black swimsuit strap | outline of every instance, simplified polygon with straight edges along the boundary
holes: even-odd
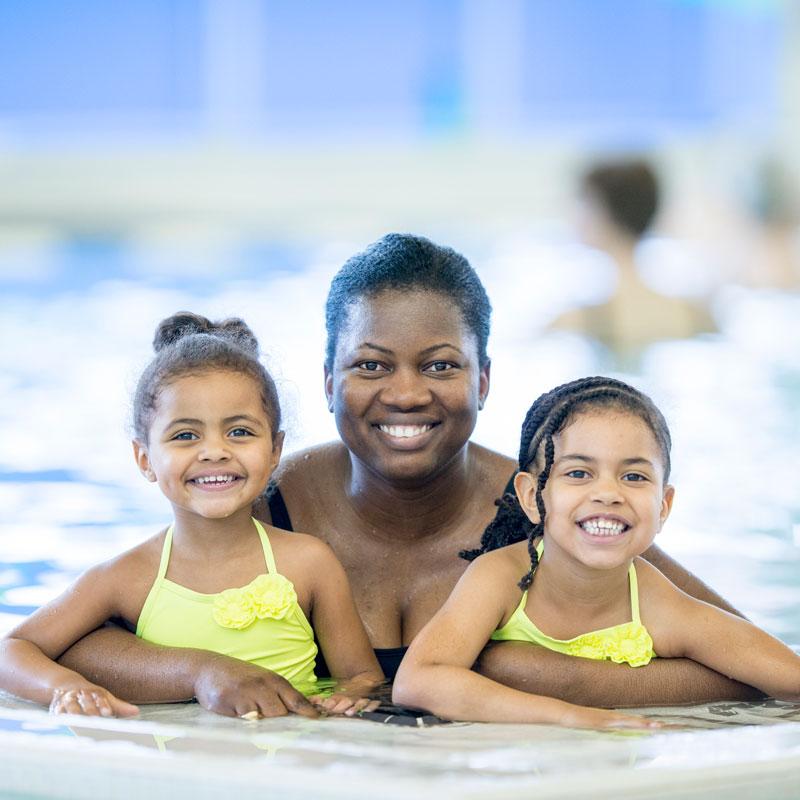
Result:
[[[279,488],[275,486],[270,488],[267,498],[267,503],[270,511],[271,523],[274,527],[288,531],[293,531],[292,523],[286,505]]]

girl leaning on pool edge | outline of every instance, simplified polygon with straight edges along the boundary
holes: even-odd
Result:
[[[457,553],[476,547],[516,469],[514,460],[468,441],[489,389],[490,365],[486,350],[491,307],[479,278],[463,256],[420,237],[391,233],[350,259],[334,277],[326,305],[327,344],[324,389],[342,439],[286,456],[274,478],[280,493],[256,514],[279,527],[312,533],[330,545],[346,570],[360,614],[385,673],[392,677],[407,645],[442,605],[468,564]],[[117,628],[108,626],[83,639],[64,655],[61,662],[134,702],[165,702],[195,697],[206,708],[229,715],[240,701],[257,698],[260,707],[275,715],[291,712],[313,713],[300,694],[289,698],[270,673],[242,662],[201,651],[154,647]],[[595,706],[670,704],[756,696],[755,691],[687,659],[660,659],[643,669],[573,658],[522,643],[502,643],[487,649],[480,658],[479,671],[512,687]],[[687,593],[731,611],[726,602],[653,545],[644,556]]]

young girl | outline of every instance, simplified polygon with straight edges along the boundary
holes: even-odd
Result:
[[[252,519],[251,505],[262,493],[279,460],[283,439],[278,398],[273,380],[258,360],[256,339],[243,321],[234,319],[215,324],[193,314],[179,313],[160,323],[153,342],[156,355],[139,380],[134,399],[134,455],[141,473],[160,488],[173,507],[174,523],[132,550],[87,571],[67,591],[12,630],[0,644],[0,689],[72,713],[128,716],[138,709],[53,661],[76,641],[114,616],[135,624],[138,637],[160,644],[211,650],[257,664],[280,675],[329,712],[352,714],[375,705],[360,696],[383,678],[356,609],[343,568],[327,545],[309,535],[283,532]],[[333,675],[345,681],[331,697],[316,696],[314,631]],[[252,719],[267,711],[250,700],[235,712]]]
[[[646,727],[656,725],[643,718],[580,706],[511,689],[471,671],[471,667],[489,639],[525,641],[579,657],[609,660],[644,667],[653,657],[689,658],[783,700],[800,700],[800,656],[753,624],[685,594],[639,556],[649,547],[670,513],[674,492],[669,483],[671,439],[664,418],[649,398],[626,384],[608,378],[588,378],[568,383],[538,398],[523,423],[516,488],[517,502],[505,497],[506,510],[484,534],[480,549],[461,554],[474,560],[444,606],[414,640],[400,668],[393,690],[393,701],[457,720],[552,723],[572,727]],[[528,541],[519,542],[522,525]]]

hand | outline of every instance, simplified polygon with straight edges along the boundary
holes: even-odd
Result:
[[[329,696],[315,695],[308,698],[313,705],[328,714],[337,715],[354,716],[363,711],[374,711],[380,705],[380,701],[363,697],[351,696],[341,693],[335,693]]]
[[[601,709],[578,706],[570,706],[560,718],[558,724],[565,727],[597,729],[597,730],[620,729],[654,729],[663,727],[662,723],[658,721],[639,716]]]
[[[319,717],[317,710],[287,680],[270,670],[229,657],[216,657],[208,661],[200,668],[194,684],[194,693],[198,702],[209,711],[228,716],[244,717],[248,719],[283,716],[293,713],[312,718]]]
[[[61,714],[65,713],[92,716],[115,717],[128,717],[137,715],[139,711],[138,707],[120,699],[104,688],[85,682],[54,688],[49,709],[52,714]]]

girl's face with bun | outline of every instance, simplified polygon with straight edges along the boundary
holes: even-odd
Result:
[[[272,422],[265,410],[259,384],[249,375],[239,372],[219,370],[179,377],[163,385],[159,392],[146,444],[134,440],[134,453],[141,472],[149,481],[156,482],[173,507],[176,519],[200,516],[206,519],[226,519],[239,514],[250,517],[252,504],[263,491],[280,458],[283,434],[272,435]]]

